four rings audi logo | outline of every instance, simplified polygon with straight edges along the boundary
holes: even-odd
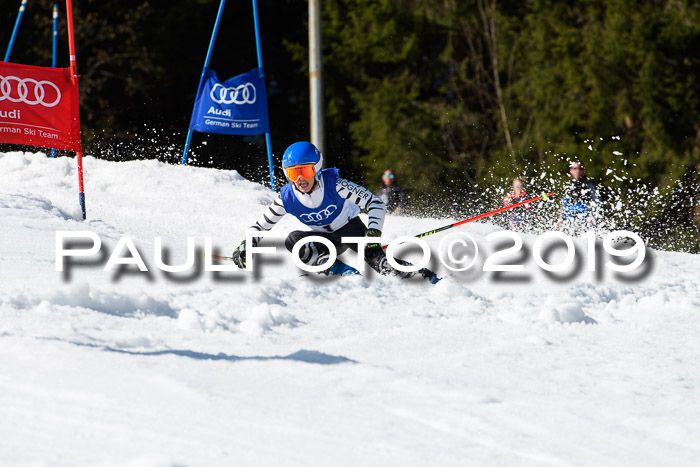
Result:
[[[7,99],[8,101],[18,103],[25,103],[29,105],[35,105],[39,104],[45,107],[54,107],[61,101],[61,94],[59,88],[53,83],[46,80],[38,81],[31,78],[21,78],[14,76],[4,76],[0,75],[0,101]]]
[[[329,218],[337,209],[337,205],[330,205],[325,209],[321,211],[314,212],[307,214],[301,214],[300,219],[305,222],[320,222],[325,220]]]
[[[216,83],[210,92],[210,98],[215,102],[221,104],[253,104],[256,100],[256,87],[251,83],[246,83],[236,87],[227,88],[219,83]]]

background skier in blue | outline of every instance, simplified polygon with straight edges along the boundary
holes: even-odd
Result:
[[[570,183],[566,190],[562,199],[562,218],[558,223],[558,227],[563,228],[568,231],[570,235],[580,235],[589,230],[593,230],[597,228],[597,223],[601,216],[601,212],[598,194],[596,187],[585,175],[585,169],[583,165],[580,161],[572,161],[569,166],[569,172],[572,178]]]

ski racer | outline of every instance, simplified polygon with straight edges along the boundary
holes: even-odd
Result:
[[[402,272],[390,267],[381,245],[381,232],[385,216],[385,204],[365,188],[340,177],[339,170],[334,168],[322,169],[322,155],[314,145],[308,142],[295,142],[284,151],[282,166],[289,183],[282,187],[277,197],[250,230],[268,231],[286,214],[293,215],[311,230],[296,230],[289,233],[284,246],[291,252],[298,241],[311,235],[325,237],[335,246],[339,256],[349,248],[357,252],[358,244],[341,244],[341,237],[371,237],[375,240],[365,247],[364,259],[374,270],[383,275],[394,274],[406,278],[413,276],[413,272]],[[299,251],[300,260],[310,266],[318,266],[328,262],[330,250],[321,242],[306,242]],[[337,260],[321,273],[327,275],[347,275],[360,274],[357,270]],[[232,258],[239,268],[245,268],[247,247],[245,239],[234,252]],[[434,283],[439,280],[434,273],[424,268],[417,272]],[[369,215],[367,227],[358,216],[362,209]],[[259,243],[261,237],[253,237],[253,247]],[[410,264],[397,259],[399,263],[406,265]]]

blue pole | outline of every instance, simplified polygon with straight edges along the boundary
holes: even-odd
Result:
[[[58,5],[54,3],[53,10],[53,41],[52,54],[53,52],[52,59],[52,67],[55,68],[57,64],[57,36],[58,14]],[[55,153],[55,149],[51,149],[51,154],[52,158],[56,157]]]
[[[27,0],[22,0],[17,19],[15,24],[4,60],[5,62],[9,62],[12,50],[16,37],[21,20],[23,15],[26,8]]]
[[[253,7],[255,31],[257,55],[260,77],[265,84],[264,76],[263,61],[262,56],[260,35],[257,4],[257,0],[252,0]],[[272,154],[270,132],[265,133],[270,177],[272,190],[276,191]]]
[[[57,62],[57,37],[58,15],[58,5],[54,3],[53,10],[53,46],[52,50],[53,54],[52,59],[52,67],[56,68]]]
[[[200,79],[200,82],[198,88],[201,87],[205,72],[209,65],[221,19],[226,0],[221,0],[213,32],[211,38],[205,62]],[[181,165],[187,164],[187,155],[191,141],[193,130],[188,128],[188,131],[182,158]],[[194,114],[194,107],[193,112]]]

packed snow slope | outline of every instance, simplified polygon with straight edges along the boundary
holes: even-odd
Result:
[[[275,194],[233,172],[168,165],[155,161],[109,162],[88,157],[84,161],[88,220],[81,220],[74,158],[48,158],[42,154],[0,153],[0,466],[209,466],[260,465],[281,466],[612,465],[619,466],[698,465],[700,446],[700,257],[652,250],[635,273],[618,274],[603,265],[610,258],[602,254],[595,273],[587,270],[587,242],[576,239],[578,266],[570,272],[544,273],[532,259],[536,236],[524,235],[524,249],[497,262],[524,265],[523,272],[483,272],[484,259],[501,247],[485,237],[501,229],[488,223],[470,223],[455,229],[473,236],[481,248],[478,262],[466,273],[453,273],[435,260],[431,263],[444,279],[436,285],[370,274],[346,278],[303,276],[277,241],[279,254],[260,258],[257,273],[205,271],[199,252],[208,236],[221,254],[229,255]],[[98,235],[103,247],[98,255],[73,259],[62,273],[56,270],[56,236],[59,231],[89,231]],[[384,242],[402,235],[414,235],[456,220],[386,217]],[[119,240],[128,237],[149,269],[146,274],[133,265],[103,271]],[[166,273],[156,268],[154,238],[161,236],[166,263],[183,264],[187,258],[187,237],[195,238],[197,265],[184,273]],[[288,216],[273,230],[285,233],[302,225]],[[449,231],[425,238],[435,254]],[[566,251],[554,250],[548,260],[555,264]]]

